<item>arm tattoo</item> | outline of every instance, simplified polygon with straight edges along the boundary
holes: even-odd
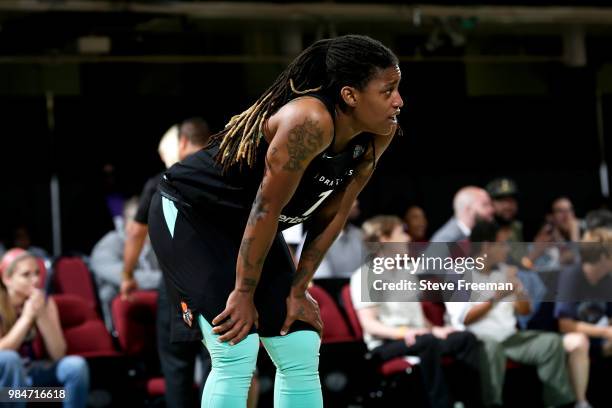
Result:
[[[268,159],[268,154],[265,158],[264,179],[261,183],[257,193],[253,204],[251,210],[248,220],[248,225],[253,226],[260,220],[264,218],[268,214],[269,210],[268,208],[269,200],[263,196],[263,189],[266,181],[265,176],[268,172],[273,173],[271,165]],[[269,155],[272,157],[276,154],[278,149],[276,147],[272,147],[269,152]]]
[[[321,236],[317,235],[315,238],[308,242],[306,244],[302,253],[300,257],[300,261],[303,260],[314,264],[316,268],[320,262],[324,254],[321,250],[317,248],[317,244],[319,243]]]
[[[297,270],[295,274],[292,282],[292,286],[295,286],[301,283],[301,282],[305,277],[309,276],[310,272],[308,268],[302,266]]]
[[[317,248],[313,246],[312,246],[307,249],[308,250],[303,251],[300,260],[311,262],[317,265],[320,261],[323,255],[323,252]]]
[[[239,252],[239,255],[242,259],[242,265],[245,270],[251,270],[257,267],[261,267],[265,261],[265,257],[260,257],[254,265],[249,260],[249,254],[251,251],[252,244],[255,239],[253,236],[249,238],[245,238],[242,240]]]
[[[300,306],[296,314],[298,318],[304,318],[305,316],[305,311],[303,307],[304,306]]]
[[[252,238],[244,238],[241,243],[239,252],[239,256],[242,258],[243,264],[243,268],[248,269],[252,269],[252,265],[250,263],[248,259],[248,254],[250,251],[251,246],[253,241],[254,241],[254,238],[250,237]]]
[[[243,287],[240,288],[239,291],[245,293],[249,293],[255,290],[255,289],[257,285],[257,280],[252,278],[244,278],[243,277],[242,282]]]
[[[318,235],[310,241],[307,241],[300,257],[300,263],[304,261],[309,264],[308,268],[302,265],[297,270],[293,278],[292,286],[296,286],[304,282],[302,282],[306,277],[310,276],[310,272],[316,270],[320,263],[325,253],[316,246],[320,240],[321,236]]]
[[[269,212],[267,205],[268,205],[268,198],[264,197],[262,192],[263,182],[258,191],[250,213],[248,221],[248,225],[253,226],[260,220],[264,218]]]
[[[291,172],[302,171],[304,160],[320,149],[323,143],[323,133],[318,124],[319,123],[306,118],[303,124],[295,126],[289,133],[287,144],[288,156],[289,158],[282,169]]]

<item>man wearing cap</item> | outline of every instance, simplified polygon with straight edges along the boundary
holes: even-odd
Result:
[[[499,178],[490,182],[486,187],[486,189],[491,197],[495,213],[495,219],[502,228],[503,233],[506,237],[506,241],[513,242],[523,242],[523,224],[516,218],[518,211],[518,201],[517,203],[518,189],[516,183],[512,180],[508,178]]]
[[[509,178],[504,177],[492,180],[485,188],[491,197],[493,206],[495,213],[495,220],[500,226],[500,233],[504,241],[514,243],[511,247],[510,253],[508,259],[508,263],[523,266],[523,259],[527,254],[528,251],[526,245],[515,244],[524,242],[523,230],[523,226],[522,222],[516,219],[518,212],[518,203],[517,198],[519,194],[516,182]]]

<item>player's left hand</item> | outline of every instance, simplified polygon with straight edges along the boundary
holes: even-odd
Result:
[[[320,314],[320,310],[318,304],[314,298],[306,291],[302,294],[292,294],[288,296],[286,300],[287,310],[287,315],[280,334],[284,336],[289,332],[291,326],[297,319],[308,323],[313,326],[322,337],[323,323]]]

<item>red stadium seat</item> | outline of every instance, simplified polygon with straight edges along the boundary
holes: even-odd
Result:
[[[163,377],[156,377],[147,381],[146,390],[148,395],[152,397],[156,397],[165,395],[166,389],[165,381]]]
[[[92,275],[84,261],[79,257],[60,257],[54,264],[54,271],[52,277],[52,284],[54,293],[67,294],[72,294],[81,298],[100,316],[100,310],[95,286]]]
[[[353,306],[350,291],[350,284],[346,284],[341,291],[341,297],[353,331],[358,338],[363,338],[363,331],[357,315],[357,313]],[[377,368],[380,374],[384,376],[388,376],[404,372],[407,373],[411,372],[412,366],[404,357],[399,357],[383,363]]]
[[[311,285],[308,290],[314,299],[318,302],[321,318],[324,324],[323,335],[321,343],[319,372],[323,389],[323,396],[327,406],[350,406],[354,401],[355,396],[362,395],[367,388],[368,376],[362,375],[370,368],[370,363],[365,359],[366,349],[362,339],[355,336],[351,331],[347,322],[335,300],[327,290],[317,285]]]
[[[162,376],[156,375],[151,376],[151,371],[156,371],[159,364],[156,343],[156,321],[158,292],[154,291],[135,291],[130,300],[123,300],[119,295],[114,299],[111,306],[113,322],[116,329],[121,350],[128,356],[144,361],[146,367],[145,372],[147,377],[144,384],[148,397],[162,397],[165,393],[165,382]]]
[[[333,299],[327,292],[317,285],[311,285],[308,290],[311,295],[318,303],[320,310],[321,317],[324,323],[322,343],[352,342],[357,339],[351,332],[341,313]]]
[[[114,299],[112,303],[112,313],[114,325],[116,329],[120,346],[123,351],[126,355],[134,356],[138,355],[145,356],[157,356],[155,323],[156,325],[157,301],[158,293],[155,291],[137,291],[132,294],[132,300],[124,300],[119,296]]]
[[[58,310],[63,333],[67,344],[67,355],[73,354],[80,355],[87,358],[94,357],[100,357],[117,356],[121,355],[114,348],[112,338],[101,319],[97,315],[95,311],[82,299],[76,295],[68,294],[59,294],[52,296],[58,306]],[[41,358],[46,355],[42,338],[39,333],[34,343],[35,354]]]
[[[438,326],[444,326],[444,316],[446,309],[444,303],[442,302],[421,301],[421,305],[423,312],[425,316],[433,325]]]

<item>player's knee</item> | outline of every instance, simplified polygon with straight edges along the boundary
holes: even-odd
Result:
[[[572,354],[588,354],[589,350],[589,340],[587,336],[582,333],[573,332],[567,334],[563,336],[563,344],[566,351]]]
[[[221,347],[225,348],[224,352],[215,354],[217,355],[212,358],[216,368],[225,371],[230,371],[238,375],[251,375],[255,369],[259,347],[259,336],[256,334],[251,334],[235,345],[229,345],[229,343],[221,343]]]
[[[302,376],[314,375],[318,375],[319,354],[320,340],[318,333],[308,330],[295,332],[290,334],[292,337],[291,348],[285,348],[286,353],[280,356],[276,359],[277,369],[287,376],[295,375]]]

